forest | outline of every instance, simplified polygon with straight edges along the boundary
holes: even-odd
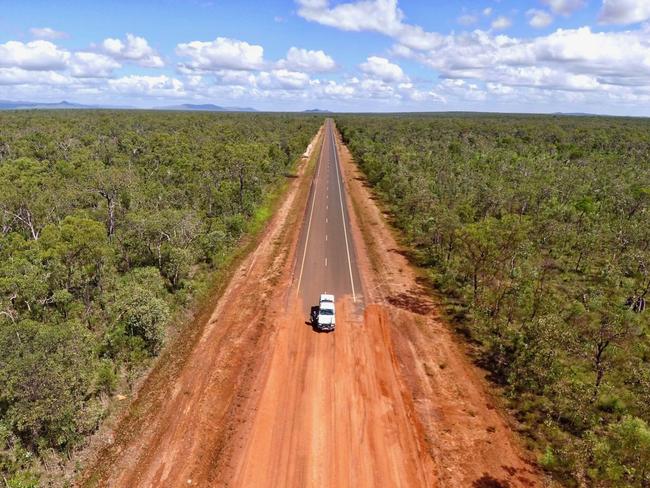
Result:
[[[226,266],[242,239],[269,216],[269,196],[280,191],[323,119],[310,115],[232,114],[87,110],[81,111],[29,111],[0,113],[0,461],[1,484],[10,488],[25,488],[43,485],[46,478],[66,464],[107,416],[112,397],[128,394],[165,345],[169,330],[198,296],[212,286],[217,271]]]
[[[335,117],[344,139],[400,234],[412,260],[422,268],[459,336],[469,343],[477,361],[500,391],[543,469],[565,486],[650,487],[650,311],[645,310],[650,288],[650,119],[562,116],[527,116],[443,114],[399,116],[344,115]]]

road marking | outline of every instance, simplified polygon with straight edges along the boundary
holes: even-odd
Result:
[[[327,262],[328,264],[327,256],[325,259],[325,267],[327,267]]]
[[[349,248],[345,218],[342,197],[340,182],[339,169],[338,159],[335,142],[333,135],[333,132],[330,131],[330,136],[332,145],[334,150],[335,164],[337,176],[337,180],[341,210],[344,233],[350,278],[353,298],[353,302],[356,303],[356,296],[354,286],[353,276],[352,272]]]
[[[310,231],[316,197],[317,189],[317,177],[319,173],[322,156],[323,153],[321,148],[321,152],[319,156],[318,167],[317,166],[316,178],[314,178],[314,191],[312,197],[312,202],[309,219],[307,233],[304,250],[299,276],[299,279],[297,287],[297,293],[299,293],[306,255],[308,247],[308,243],[310,235]]]
[[[328,223],[328,219],[326,216],[326,223]]]
[[[328,240],[328,236],[326,234],[325,238],[326,242]]]

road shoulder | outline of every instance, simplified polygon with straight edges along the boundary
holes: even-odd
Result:
[[[368,301],[382,304],[389,318],[392,341],[406,394],[410,397],[416,413],[414,422],[425,440],[426,448],[434,461],[438,487],[475,486],[542,487],[545,482],[511,427],[514,423],[505,412],[500,411],[497,400],[490,392],[482,371],[473,365],[438,313],[428,291],[418,283],[417,272],[405,256],[361,172],[337,132],[339,153],[349,202],[351,226],[357,245],[364,248],[357,253]]]

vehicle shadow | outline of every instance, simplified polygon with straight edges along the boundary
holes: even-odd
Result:
[[[313,324],[310,320],[306,320],[304,323],[308,326],[311,327],[312,331],[319,334],[324,333],[326,334],[327,333],[331,331],[320,330],[314,322]]]
[[[316,318],[318,315],[319,306],[312,306],[310,312],[310,319],[305,321],[305,324],[311,327],[314,332],[320,334],[324,333],[326,334],[333,331],[323,330],[319,329],[317,325]]]

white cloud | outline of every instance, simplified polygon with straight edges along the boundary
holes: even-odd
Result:
[[[650,40],[646,31],[635,31],[598,33],[586,27],[578,29],[559,30],[549,35],[531,39],[520,39],[501,35],[493,36],[483,31],[447,36],[443,46],[434,51],[426,52],[398,49],[393,51],[424,63],[440,72],[443,76],[455,79],[472,79],[512,86],[524,86],[557,90],[610,91],[622,86],[635,86],[639,89],[646,89],[650,83]]]
[[[70,56],[68,52],[59,48],[54,44],[48,41],[38,40],[25,43],[18,41],[9,41],[0,45],[0,67],[16,67],[28,70],[57,70],[64,69]]]
[[[493,8],[489,7],[485,7],[482,12],[484,16],[489,17],[487,16],[491,16],[493,12]]]
[[[310,72],[325,72],[333,70],[336,66],[334,59],[321,50],[308,50],[295,47],[291,47],[288,51],[285,59],[277,63],[282,67],[294,70]]]
[[[526,14],[529,19],[529,25],[535,28],[544,28],[550,25],[554,20],[552,15],[545,11],[536,9],[531,9],[526,12]]]
[[[251,70],[260,69],[263,65],[263,50],[262,46],[250,44],[246,42],[228,38],[220,37],[211,42],[196,41],[178,44],[175,52],[180,56],[187,57],[191,60],[184,66],[190,69],[211,71],[223,69],[244,70]]]
[[[650,0],[603,0],[603,6],[599,18],[600,22],[606,24],[629,24],[638,23],[650,19]]]
[[[298,14],[307,20],[348,31],[374,31],[398,39],[401,44],[416,49],[433,49],[438,45],[442,37],[439,33],[426,32],[419,26],[403,23],[404,14],[397,6],[397,0],[362,0],[354,2],[343,3],[330,7],[329,0],[296,0],[299,6]]]
[[[163,75],[157,76],[148,76],[130,75],[119,78],[107,80],[109,89],[122,95],[156,97],[182,97],[187,95],[183,84],[180,80]]]
[[[279,88],[291,90],[295,90],[305,88],[309,82],[309,76],[305,73],[283,69],[280,69],[269,72],[261,72],[258,77],[257,81],[258,85],[264,88]]]
[[[552,11],[557,14],[568,15],[572,14],[573,12],[582,8],[586,5],[586,0],[542,0],[543,3],[549,6]]]
[[[512,20],[505,16],[499,16],[491,23],[491,27],[496,30],[503,30],[509,28],[512,24]]]
[[[165,66],[163,60],[153,48],[149,45],[147,39],[128,33],[125,40],[114,38],[107,38],[102,42],[101,47],[104,52],[114,58],[120,60],[133,62],[144,67],[151,67],[156,68]]]
[[[581,103],[599,98],[603,101],[646,100],[650,94],[650,25],[636,31],[616,32],[594,32],[589,28],[558,30],[547,36],[520,38],[478,30],[468,33],[444,35],[434,32],[426,32],[420,26],[406,23],[404,15],[394,0],[360,0],[334,4],[329,0],[296,0],[299,5],[299,14],[308,20],[345,30],[379,32],[394,39],[397,43],[390,49],[393,55],[415,60],[433,69],[441,76],[462,83],[443,82],[432,90],[445,99],[460,98],[463,92],[468,99],[479,100],[488,92],[510,97],[524,94],[531,103],[560,100],[567,103]],[[585,6],[586,0],[542,0],[555,14],[568,15]],[[551,13],[532,8],[527,14],[531,25],[539,28],[550,25]],[[510,26],[509,20],[505,17],[496,19],[493,24],[493,30]],[[641,18],[636,8],[634,15],[626,14],[627,20]],[[493,10],[489,7],[482,13],[487,16],[493,14]],[[385,82],[375,74],[372,83]],[[388,89],[382,87],[381,94],[389,93]],[[606,19],[611,22],[616,17],[610,16]]]
[[[77,77],[97,78],[98,77],[107,77],[111,76],[114,70],[120,68],[121,64],[112,58],[99,53],[87,52],[76,52],[71,56],[69,65],[72,76]]]
[[[248,89],[283,90],[295,90],[306,88],[309,84],[311,80],[308,74],[303,72],[289,70],[284,68],[254,72],[253,71],[235,70],[229,69],[214,71],[215,79],[218,85],[234,87],[240,87]]]
[[[363,0],[355,2],[342,3],[330,8],[328,0],[297,0],[299,7],[298,14],[306,19],[343,30],[352,31],[362,31],[367,30],[392,35],[396,34],[402,26],[403,13],[397,7],[397,0]]]
[[[462,14],[458,19],[458,23],[462,25],[467,26],[472,25],[478,22],[478,18],[476,15],[470,14]]]
[[[372,56],[367,58],[366,62],[362,63],[359,67],[364,73],[377,78],[385,82],[398,82],[407,79],[402,69],[399,65],[390,62],[388,59],[376,56]]]
[[[50,40],[63,39],[69,37],[67,33],[61,31],[57,31],[49,27],[44,27],[40,28],[34,27],[29,29],[30,33],[33,37],[37,39]]]
[[[43,85],[48,87],[58,85],[70,85],[71,79],[64,75],[55,71],[38,71],[28,70],[17,67],[0,67],[0,85]]]

